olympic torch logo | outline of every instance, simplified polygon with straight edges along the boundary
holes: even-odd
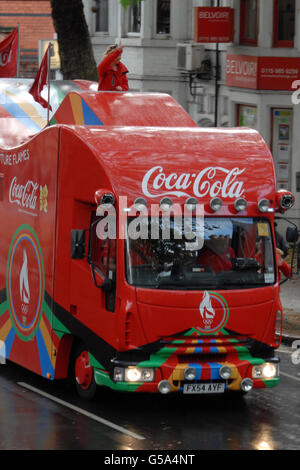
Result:
[[[19,281],[20,289],[21,304],[22,314],[22,321],[25,326],[26,323],[26,316],[28,312],[28,307],[30,299],[30,293],[28,277],[28,262],[26,249],[24,247],[23,254],[23,262],[20,273],[20,277]]]
[[[214,318],[215,316],[215,311],[213,307],[212,306],[211,299],[210,295],[208,291],[204,291],[203,298],[200,304],[199,308],[202,319],[205,326],[205,328],[210,329]]]
[[[201,301],[199,306],[200,316],[199,322],[196,328],[198,331],[204,334],[208,334],[215,333],[222,329],[226,324],[228,320],[229,316],[229,308],[227,303],[224,297],[218,293],[213,291],[204,291]]]

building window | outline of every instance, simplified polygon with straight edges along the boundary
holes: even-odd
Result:
[[[135,4],[134,0],[131,0],[131,3],[128,9],[128,33],[132,33],[139,34],[141,29],[141,9],[142,7],[141,2],[139,2]]]
[[[170,0],[157,0],[156,22],[156,33],[158,34],[162,34],[169,35],[170,33]]]
[[[240,127],[249,127],[255,129],[257,129],[257,106],[239,104],[237,106],[237,126]]]
[[[98,32],[108,32],[109,28],[108,23],[108,14],[109,16],[108,10],[109,6],[108,5],[108,0],[95,0],[95,4],[96,18],[95,31]]]
[[[258,29],[258,0],[241,0],[240,3],[240,44],[250,45],[257,46]]]
[[[293,47],[294,43],[295,25],[295,0],[274,0],[274,34],[273,43],[274,47]]]
[[[223,116],[228,116],[229,112],[229,98],[226,96],[224,96],[223,99]]]
[[[203,94],[198,94],[200,95],[196,95],[197,101],[197,111],[200,115],[201,114],[205,113],[205,95]]]

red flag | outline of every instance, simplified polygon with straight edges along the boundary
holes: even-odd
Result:
[[[17,76],[18,54],[18,26],[0,43],[0,77],[11,78]]]
[[[42,99],[41,93],[44,87],[44,86],[48,84],[49,62],[50,46],[48,46],[40,66],[39,70],[31,87],[29,93],[33,96],[34,100],[41,104],[44,108],[48,108],[52,111],[50,104],[43,98]]]

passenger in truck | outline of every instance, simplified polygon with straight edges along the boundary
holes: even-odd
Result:
[[[283,252],[283,251],[278,248],[276,248],[276,254],[277,264],[278,268],[279,280],[281,279],[281,272],[286,278],[293,277],[293,275],[291,267],[283,258],[284,253]]]
[[[288,248],[289,248],[283,237],[277,230],[277,224],[275,221],[274,225],[275,233],[276,247],[280,249],[282,252],[282,258],[286,258],[286,257],[288,254]]]

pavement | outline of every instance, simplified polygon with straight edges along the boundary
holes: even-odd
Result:
[[[293,273],[293,278],[288,280],[281,285],[280,292],[281,301],[283,309],[283,333],[282,342],[289,345],[296,339],[300,340],[300,274]]]

